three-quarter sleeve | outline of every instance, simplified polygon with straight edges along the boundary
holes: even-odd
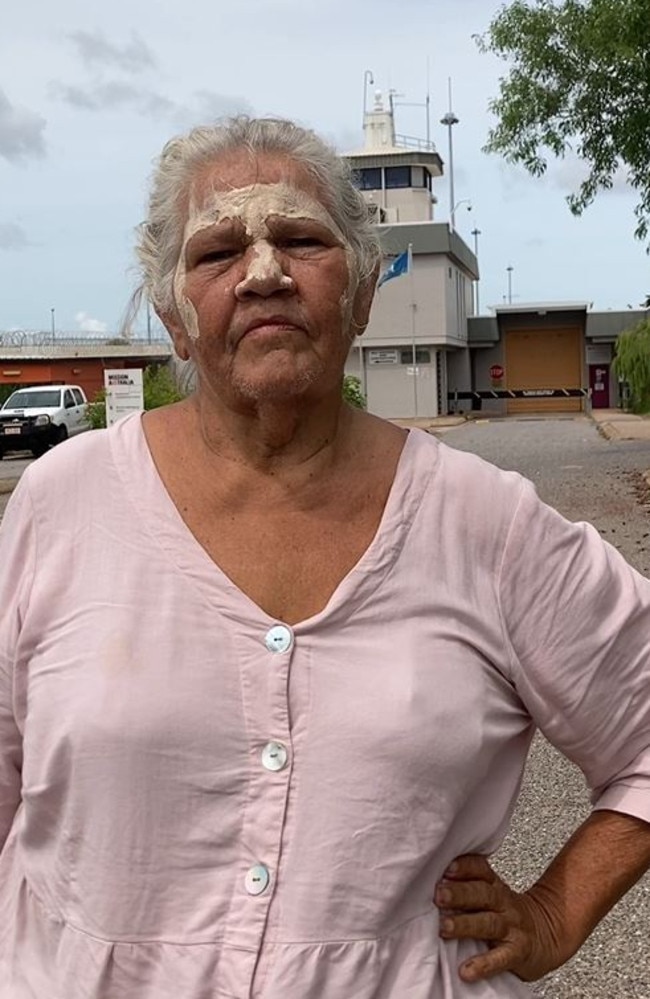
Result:
[[[505,640],[514,684],[532,717],[549,741],[582,769],[592,791],[593,805],[618,810],[650,821],[650,581],[634,570],[588,523],[572,523],[540,501],[531,484],[523,481],[519,504],[512,522],[499,573],[499,595]]]
[[[8,835],[21,799],[22,736],[17,719],[15,669],[22,622],[26,611],[34,573],[36,557],[32,508],[27,488],[23,486],[16,490],[7,507],[0,529],[0,660],[0,849]]]

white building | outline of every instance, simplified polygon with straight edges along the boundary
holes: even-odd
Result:
[[[345,155],[355,172],[357,182],[376,219],[385,253],[383,271],[396,256],[411,249],[411,272],[384,283],[376,295],[368,328],[352,349],[346,371],[360,377],[370,411],[385,417],[433,417],[447,412],[448,383],[471,385],[468,339],[468,318],[472,311],[473,282],[479,278],[476,256],[448,224],[434,221],[434,180],[443,175],[443,162],[431,143],[396,136],[393,109],[384,107],[380,92],[376,94],[374,109],[364,114],[364,149]]]

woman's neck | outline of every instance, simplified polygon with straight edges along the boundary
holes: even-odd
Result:
[[[216,456],[272,474],[310,464],[312,473],[331,464],[342,451],[349,440],[358,415],[341,401],[339,397],[322,399],[308,407],[301,401],[263,401],[244,411],[236,411],[202,398],[200,391],[190,400],[197,431],[205,447]]]

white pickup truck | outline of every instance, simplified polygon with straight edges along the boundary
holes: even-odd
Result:
[[[30,450],[36,458],[41,455],[50,447],[68,438],[90,428],[86,420],[87,400],[84,392],[78,385],[43,385],[17,389],[0,407],[0,459],[9,451]]]

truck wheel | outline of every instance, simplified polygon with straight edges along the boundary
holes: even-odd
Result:
[[[34,457],[38,458],[44,454],[48,449],[48,445],[44,442],[40,442],[31,446],[31,452]]]
[[[66,425],[62,425],[58,427],[56,434],[55,444],[63,443],[68,437],[68,431]]]

